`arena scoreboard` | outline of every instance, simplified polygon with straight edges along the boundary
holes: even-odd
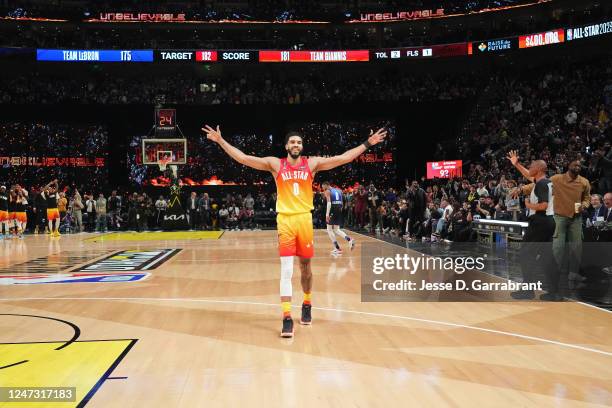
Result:
[[[452,57],[464,57],[476,55],[484,56],[532,48],[562,44],[576,40],[597,37],[612,33],[612,21],[604,21],[599,23],[569,28],[559,28],[542,32],[470,42],[431,45],[416,47],[408,47],[376,49],[326,50],[256,50],[172,49],[150,50],[118,50],[30,49],[30,53],[35,51],[37,61],[78,62],[112,62],[121,63],[144,62],[167,63],[183,63],[187,62],[213,64],[219,63],[341,63],[387,61],[398,61],[414,59],[426,59]],[[17,52],[15,48],[0,48],[0,56],[24,55],[22,51]]]
[[[452,161],[447,161],[427,162],[426,172],[427,176],[427,179],[442,178],[447,178],[462,177],[462,160],[454,160]]]

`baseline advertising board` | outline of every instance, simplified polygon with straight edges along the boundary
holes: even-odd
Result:
[[[601,23],[593,24],[574,28],[570,28],[566,30],[566,37],[567,41],[589,38],[611,33],[612,33],[612,21],[607,21]]]
[[[482,41],[470,43],[468,49],[468,54],[472,55],[484,55],[498,53],[503,53],[509,51],[515,51],[518,47],[518,38],[514,37],[515,38],[508,38],[489,40]]]
[[[462,177],[462,160],[455,160],[453,161],[427,162],[427,179],[442,178]]]

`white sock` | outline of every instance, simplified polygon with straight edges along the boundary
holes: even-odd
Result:
[[[293,256],[281,256],[281,268],[280,291],[280,297],[292,297],[292,282],[291,282],[293,271],[293,262],[294,264]]]
[[[327,225],[327,232],[329,237],[332,242],[333,243],[337,242],[331,225]]]

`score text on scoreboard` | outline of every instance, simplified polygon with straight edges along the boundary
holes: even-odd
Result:
[[[155,127],[156,131],[168,132],[169,131],[174,131],[176,127],[176,109],[155,109]]]
[[[462,160],[455,160],[453,161],[427,162],[427,179],[442,178],[447,178],[462,177]]]

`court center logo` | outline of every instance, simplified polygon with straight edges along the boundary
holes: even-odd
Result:
[[[158,250],[128,250],[110,253],[106,252],[93,252],[85,254],[76,254],[66,253],[54,254],[15,265],[10,266],[4,270],[0,269],[0,285],[62,284],[79,283],[112,283],[133,282],[145,280],[151,275],[148,271],[161,265],[180,252],[180,249],[162,249]],[[107,256],[77,268],[73,265],[98,257],[103,254]]]

